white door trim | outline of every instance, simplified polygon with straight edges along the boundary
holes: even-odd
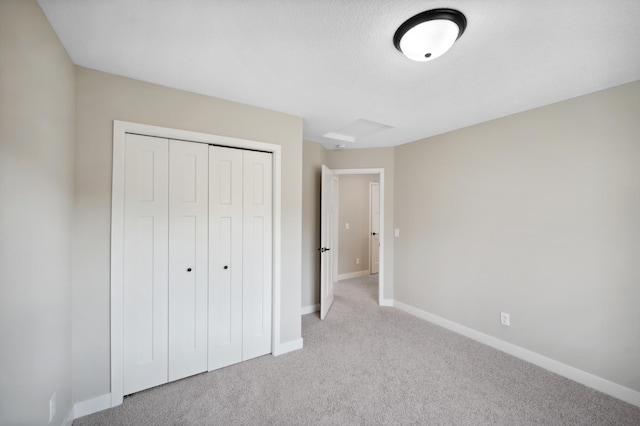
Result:
[[[361,169],[334,169],[335,175],[354,175],[379,174],[380,198],[380,244],[381,250],[380,250],[378,282],[379,282],[379,306],[386,306],[388,305],[384,298],[384,281],[385,237],[386,230],[384,225],[385,209],[384,168],[365,168]]]
[[[111,398],[111,407],[122,404],[123,398],[123,267],[122,258],[123,254],[124,182],[124,159],[125,135],[129,133],[217,145],[268,152],[273,153],[273,269],[272,350],[274,354],[283,353],[280,343],[281,253],[281,171],[282,157],[280,145],[168,128],[114,120],[113,125],[113,163],[111,229]]]

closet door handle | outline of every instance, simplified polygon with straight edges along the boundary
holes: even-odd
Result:
[[[223,268],[223,269],[227,270],[229,268],[226,264]]]
[[[187,268],[187,272],[191,272],[192,270],[192,268]]]

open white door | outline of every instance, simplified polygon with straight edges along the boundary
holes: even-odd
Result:
[[[321,319],[325,318],[330,308],[333,301],[333,289],[336,276],[337,277],[335,260],[337,249],[336,227],[337,213],[336,215],[337,203],[338,179],[332,170],[323,165],[322,170],[321,199],[321,247],[319,248],[321,259],[321,310]]]
[[[379,194],[380,188],[378,183],[371,182],[370,184],[370,266],[371,274],[375,274],[379,273],[379,263],[380,241],[380,198]]]

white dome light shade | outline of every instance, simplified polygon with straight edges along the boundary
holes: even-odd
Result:
[[[433,60],[446,52],[462,34],[466,26],[466,19],[460,12],[449,9],[437,9],[424,12],[409,19],[395,32],[394,41],[395,47],[411,60],[422,62]]]
[[[457,25],[451,21],[445,20],[432,20],[420,24],[407,31],[400,41],[400,49],[404,55],[413,60],[422,62],[432,60],[440,56],[450,49],[458,37],[459,29]]]

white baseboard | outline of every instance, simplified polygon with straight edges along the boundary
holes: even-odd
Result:
[[[482,343],[543,368],[594,389],[634,405],[640,407],[640,392],[636,391],[568,365],[529,350],[470,328],[398,301],[394,301],[394,307],[416,316]]]
[[[111,394],[109,393],[83,401],[74,404],[73,413],[73,418],[75,419],[101,411],[112,407],[112,401]]]
[[[69,410],[68,410],[67,414],[64,419],[62,423],[62,426],[72,426],[73,420],[75,419],[74,414],[74,408],[73,404]]]
[[[394,300],[392,299],[380,299],[379,304],[381,305],[379,306],[389,307],[393,307],[394,305]]]
[[[303,348],[303,340],[304,339],[300,338],[295,340],[287,342],[276,344],[276,346],[272,352],[273,356],[278,356],[286,353],[301,349]]]
[[[362,270],[364,271],[359,271],[343,274],[339,274],[337,278],[338,278],[338,282],[339,281],[347,279],[371,275],[369,270]]]
[[[303,306],[301,309],[301,315],[312,314],[310,313],[318,312],[320,309],[320,304],[317,304],[313,305]]]

